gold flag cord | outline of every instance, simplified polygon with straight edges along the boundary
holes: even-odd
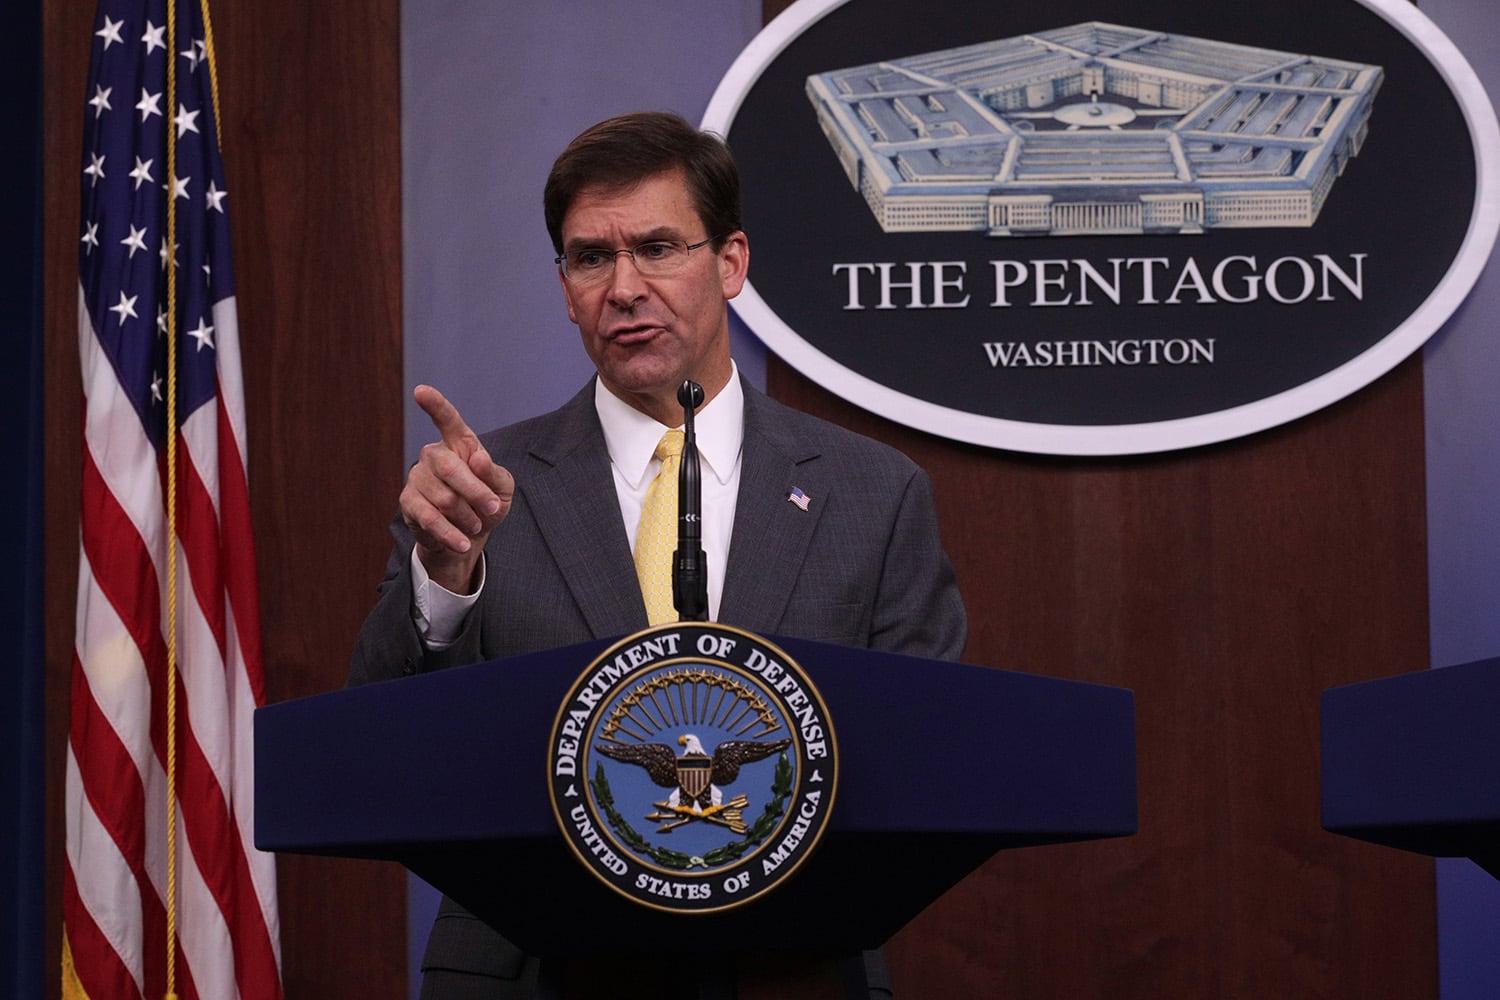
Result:
[[[166,1000],[178,1000],[176,985],[177,902],[177,654],[178,650],[177,521],[177,462],[178,440],[177,413],[177,328],[176,191],[176,138],[167,127],[167,172],[169,179],[166,231],[167,303],[166,307],[167,339],[166,439],[167,459],[167,617],[166,754],[167,807],[166,830],[167,876],[166,922]],[[199,0],[204,26],[204,60],[208,66],[213,106],[213,130],[218,133],[220,119],[215,55],[208,0]],[[176,2],[168,0],[166,17],[167,59],[166,97],[168,109],[176,108]]]
[[[209,0],[200,0],[200,9],[204,25],[205,61],[208,66],[213,107],[213,132],[218,144],[221,163],[224,149],[224,141],[219,110],[219,95],[216,70],[216,59]]]
[[[177,655],[178,651],[177,520],[177,463],[178,441],[177,412],[177,342],[176,177],[176,138],[167,127],[167,174],[169,178],[166,231],[167,303],[166,307],[167,339],[166,439],[167,459],[167,616],[166,749],[167,814],[166,821],[167,883],[166,916],[166,1000],[177,1000],[176,983],[177,903]],[[213,130],[218,134],[220,119],[215,55],[208,0],[199,0],[204,26],[204,60],[208,66],[213,106]],[[176,108],[176,0],[168,0],[166,17],[167,53],[166,97],[168,109]]]
[[[176,1000],[177,876],[176,772],[177,630],[177,411],[176,208],[176,141],[170,121],[166,123],[168,190],[167,194],[166,253],[167,290],[166,294],[167,348],[166,433],[167,466],[166,509],[167,521],[167,634],[166,697],[166,841],[167,863],[166,934],[166,1000]],[[176,108],[176,0],[166,0],[167,58],[166,96],[169,113]]]

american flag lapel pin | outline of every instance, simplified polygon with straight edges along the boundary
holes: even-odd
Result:
[[[788,501],[794,504],[803,511],[808,511],[810,503],[812,498],[806,494],[799,487],[794,487],[787,497]]]

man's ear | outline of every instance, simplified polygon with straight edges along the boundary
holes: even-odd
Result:
[[[737,231],[727,237],[717,256],[723,291],[726,300],[735,298],[741,291],[748,275],[749,258],[748,239],[742,231]]]

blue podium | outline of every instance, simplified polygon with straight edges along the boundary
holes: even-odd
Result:
[[[956,882],[1001,849],[1133,834],[1137,826],[1133,695],[1129,690],[783,638],[770,638],[799,663],[821,692],[835,728],[841,771],[830,827],[815,852],[788,883],[743,907],[688,916],[645,908],[608,890],[571,855],[550,807],[546,763],[549,733],[569,687],[611,639],[264,706],[255,715],[256,843],[262,850],[395,860],[535,954],[722,952],[745,946],[836,955],[877,947]]]
[[[1329,831],[1430,856],[1467,856],[1500,879],[1500,658],[1465,665],[1421,671],[1324,691],[1321,706],[1322,825]]]

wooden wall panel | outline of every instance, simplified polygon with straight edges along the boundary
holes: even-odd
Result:
[[[899,934],[888,947],[898,996],[1073,998],[1437,996],[1432,861],[1324,833],[1319,826],[1318,699],[1323,688],[1424,667],[1428,656],[1421,369],[1415,359],[1351,399],[1289,426],[1239,441],[1164,456],[1097,460],[1028,457],[939,440],[855,409],[772,359],[768,387],[777,398],[898,446],[934,477],[945,544],[954,560],[971,618],[969,662],[1133,688],[1136,694],[1140,833],[1129,839],[1006,852],[945,896]]]
[[[401,248],[398,1],[217,0],[213,8],[249,424],[252,509],[258,557],[268,698],[276,701],[342,687],[356,629],[370,605],[390,542],[384,531],[402,478]],[[48,968],[58,969],[62,818],[60,795],[76,569],[79,458],[76,257],[82,112],[94,4],[45,0],[47,120],[47,486],[48,814]],[[284,975],[287,997],[398,998],[406,994],[404,873],[394,865],[286,857],[279,867]]]

